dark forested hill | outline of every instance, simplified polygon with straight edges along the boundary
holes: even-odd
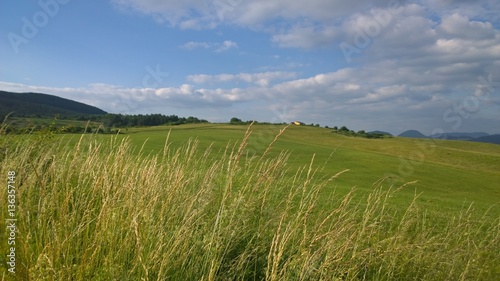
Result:
[[[497,135],[492,135],[484,136],[473,139],[473,141],[480,142],[492,143],[496,144],[500,144],[500,134],[495,134]]]
[[[38,93],[17,93],[2,91],[0,91],[0,116],[4,116],[10,113],[14,116],[21,117],[54,117],[54,115],[59,115],[62,117],[70,117],[82,115],[101,115],[106,114],[106,112],[98,108],[86,104],[63,98],[51,95]]]
[[[398,135],[400,137],[418,138],[426,138],[428,137],[416,130],[408,130]]]

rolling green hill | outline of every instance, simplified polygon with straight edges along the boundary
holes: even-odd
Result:
[[[2,91],[0,91],[0,116],[4,116],[10,113],[14,116],[19,117],[53,117],[58,114],[62,117],[72,117],[84,115],[101,115],[106,114],[106,112],[98,108],[86,104],[63,98],[51,95],[38,93],[17,93]]]
[[[500,280],[500,236],[500,147],[493,144],[425,139],[399,138],[370,139],[333,133],[330,129],[308,126],[265,125],[190,124],[186,125],[131,128],[124,134],[89,134],[27,135],[1,134],[0,139],[0,173],[5,176],[4,192],[9,204],[0,204],[0,217],[16,217],[15,229],[6,225],[10,220],[1,220],[0,241],[16,236],[16,276],[20,280],[301,280]],[[6,254],[0,257],[0,270],[4,270],[12,259]],[[0,252],[9,253],[13,251],[7,243],[1,243]]]
[[[340,187],[347,189],[353,187],[368,190],[379,180],[384,179],[387,185],[399,186],[408,182],[419,181],[401,193],[410,198],[416,193],[421,193],[422,203],[439,215],[439,208],[447,208],[458,210],[465,204],[472,204],[483,211],[500,202],[500,146],[494,144],[414,138],[395,138],[373,139],[346,136],[334,133],[329,129],[306,126],[289,126],[273,145],[272,154],[285,150],[291,153],[288,164],[292,170],[308,165],[313,157],[320,176],[328,176],[345,169],[351,170],[339,178],[331,188]],[[228,143],[234,144],[241,140],[247,128],[246,125],[209,124],[195,124],[197,125],[165,126],[132,129],[122,137],[128,138],[137,147],[142,147],[146,153],[156,153],[163,148],[168,133],[170,132],[169,140],[172,146],[179,146],[191,139],[199,139],[199,148],[201,152],[210,147],[213,150],[222,151]],[[248,142],[247,153],[261,155],[284,125],[254,125]]]

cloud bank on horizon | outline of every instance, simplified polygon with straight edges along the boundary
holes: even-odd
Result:
[[[74,1],[42,0],[37,5],[17,9],[1,32],[6,35],[0,44],[6,63],[0,69],[0,90],[43,92],[81,101],[115,113],[157,113],[191,115],[214,121],[228,121],[231,117],[276,122],[300,121],[325,125],[346,125],[350,128],[370,130],[378,129],[396,133],[409,129],[417,129],[429,135],[436,129],[447,131],[482,131],[500,134],[500,2],[493,0],[472,1],[446,0],[385,1],[295,0],[191,0],[187,1],[143,0],[112,0],[102,7],[92,8],[90,4],[78,4]],[[99,8],[101,12],[94,17],[93,23],[72,16],[77,11],[90,13]]]

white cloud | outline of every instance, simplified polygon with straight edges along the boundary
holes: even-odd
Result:
[[[348,1],[332,0],[312,0],[307,2],[295,0],[222,1],[227,6],[215,5],[216,1],[189,0],[185,1],[135,0],[113,0],[116,6],[149,15],[160,21],[167,22],[176,27],[198,29],[202,27],[214,28],[218,25],[231,25],[269,34],[270,40],[279,47],[306,49],[308,53],[315,48],[332,46],[333,55],[341,54],[338,45],[344,41],[356,48],[351,67],[345,67],[343,62],[331,66],[331,70],[323,70],[319,73],[299,76],[300,72],[274,71],[251,73],[194,74],[186,77],[187,84],[157,89],[124,88],[106,84],[94,84],[87,87],[62,89],[0,83],[4,89],[20,89],[60,95],[92,104],[113,112],[146,110],[152,106],[173,106],[190,107],[195,112],[200,108],[215,107],[230,108],[236,104],[248,103],[248,112],[240,112],[249,119],[260,116],[266,120],[273,116],[273,109],[288,107],[288,116],[315,123],[344,125],[355,124],[381,124],[380,129],[391,120],[402,125],[409,120],[427,122],[427,129],[436,125],[431,122],[442,121],[442,113],[455,103],[477,94],[478,78],[494,73],[493,81],[500,81],[500,31],[498,25],[500,1],[415,0],[411,2],[379,0],[375,1],[361,0]],[[230,39],[220,42],[190,41],[178,47],[187,50],[208,50],[212,52],[222,52],[238,48],[238,44]],[[498,98],[491,96],[488,100],[481,101],[481,112],[499,112]],[[279,53],[274,59],[285,59],[287,55]],[[305,68],[303,64],[295,64],[299,68]],[[260,108],[262,112],[250,109]],[[411,124],[403,128],[408,130]]]
[[[360,98],[351,99],[348,103],[353,104],[369,104],[373,105],[373,104],[389,100],[393,102],[398,98],[407,96],[409,90],[406,85],[390,85],[392,86],[387,86],[376,89],[372,92],[368,93]]]
[[[391,41],[402,48],[412,47],[421,40],[435,39],[429,33],[438,32],[443,39],[461,38],[476,39],[493,39],[496,31],[490,21],[500,19],[500,2],[493,0],[468,1],[446,0],[435,1],[427,0],[418,0],[408,3],[402,0],[356,0],[352,1],[334,0],[311,0],[306,3],[298,0],[256,0],[252,1],[234,0],[220,0],[215,1],[199,0],[176,1],[172,0],[110,0],[121,9],[126,9],[149,15],[156,19],[184,29],[192,29],[215,28],[219,25],[233,25],[269,33],[271,41],[282,47],[310,49],[327,46],[335,47],[343,41],[351,43],[360,32],[377,34],[369,37],[370,41],[380,38],[397,39]],[[237,47],[231,40],[217,44],[205,42],[216,50],[221,51]]]
[[[490,22],[486,22],[472,21],[467,17],[457,13],[448,16],[444,16],[441,23],[440,27],[444,34],[452,38],[456,37],[469,39],[474,40],[493,39],[495,36],[495,30]]]
[[[208,75],[204,74],[190,75],[187,78],[188,81],[199,84],[210,83],[243,82],[259,85],[260,86],[265,87],[269,86],[272,81],[279,80],[283,80],[290,79],[296,77],[296,73],[292,72],[275,71],[273,72],[249,73],[229,74]]]
[[[234,48],[238,48],[238,46],[236,42],[229,40],[225,40],[225,41],[218,43],[220,42],[199,42],[193,41],[187,42],[182,45],[179,46],[180,48],[188,50],[203,49],[210,49],[215,51],[216,52],[224,52]]]
[[[179,25],[182,22],[195,18],[199,21],[211,21],[205,17],[210,13],[204,0],[186,0],[182,1],[166,0],[167,1],[159,0],[110,0],[118,9],[125,9],[130,11],[134,11],[151,16],[160,23],[167,22],[173,26]],[[183,23],[187,26],[193,26],[193,24]]]
[[[236,44],[235,42],[228,40],[226,40],[217,46],[216,51],[217,52],[223,52],[233,48],[238,48],[237,42]]]
[[[459,13],[470,18],[481,18],[490,21],[498,21],[500,18],[500,2],[496,0],[477,0],[473,1],[463,0],[422,0],[418,2],[420,2],[422,6],[428,7],[428,11],[434,11],[435,14],[440,15],[447,15],[455,13]]]
[[[200,48],[207,49],[211,48],[213,45],[213,43],[203,42],[198,42],[190,41],[180,46],[181,48],[189,50],[192,50]]]
[[[500,59],[500,31],[494,28],[491,23],[471,20],[467,17],[458,14],[444,15],[440,21],[431,19],[425,14],[424,7],[414,4],[403,6],[400,13],[392,15],[391,23],[372,36],[365,31],[368,23],[373,22],[374,18],[377,13],[373,11],[369,14],[360,14],[353,16],[344,23],[344,29],[347,33],[345,42],[352,45],[356,52],[352,53],[350,58],[362,63],[367,67],[373,67],[388,64],[394,69],[409,71],[420,77],[436,73],[436,69],[440,69],[441,73],[446,69],[455,72],[460,69],[466,74],[474,76],[478,73],[466,73],[466,70],[484,70]],[[366,44],[356,44],[356,40],[364,42],[368,40]],[[459,67],[452,70],[451,65]]]
[[[202,118],[218,109],[219,120],[229,120],[230,116],[225,116],[223,112],[245,119],[255,119],[266,121],[276,119],[276,111],[287,110],[279,119],[281,123],[283,117],[327,125],[345,125],[359,129],[403,130],[413,128],[430,131],[440,122],[451,127],[442,118],[443,113],[468,97],[482,98],[476,118],[484,118],[490,112],[499,112],[500,104],[491,94],[483,99],[488,87],[498,89],[500,78],[498,71],[489,79],[480,64],[472,65],[464,63],[459,63],[434,69],[428,73],[423,72],[420,65],[402,66],[393,61],[385,60],[359,67],[343,68],[333,72],[322,73],[308,77],[298,78],[295,72],[277,72],[245,73],[210,75],[205,74],[191,75],[187,77],[188,83],[177,86],[154,89],[150,88],[127,88],[105,84],[94,84],[81,88],[51,88],[9,83],[0,83],[0,89],[20,92],[31,91],[53,94],[91,104],[110,112],[121,113],[149,113],[158,112],[168,114],[175,113],[184,108]],[[213,89],[203,84],[221,84],[238,82],[248,83],[247,87],[220,87]],[[465,121],[462,130],[475,129],[482,130],[480,125],[468,125]],[[486,78],[486,82],[492,81],[490,86],[481,84],[476,78],[481,75]],[[492,66],[498,66],[500,62],[496,61]],[[419,127],[413,127],[413,124],[423,124]]]
[[[338,21],[339,18],[345,17],[361,10],[361,11],[375,7],[386,7],[391,1],[376,0],[372,1],[364,0],[345,1],[341,0],[311,0],[306,3],[298,0],[275,0],[273,1],[259,0],[253,1],[241,1],[241,5],[237,6],[230,15],[233,15],[232,20],[241,25],[252,26],[258,26],[277,19],[289,20],[308,19],[315,22],[330,23]]]
[[[191,29],[196,30],[209,29],[213,29],[217,27],[217,23],[212,21],[209,19],[186,19],[188,20],[184,20],[179,23],[179,27],[182,29]]]
[[[339,38],[340,30],[336,27],[329,26],[325,27],[316,27],[310,24],[306,24],[297,24],[282,33],[278,34],[272,36],[272,41],[276,43],[281,47],[296,47],[300,48],[309,49],[324,46],[331,46],[334,41]]]
[[[119,9],[134,11],[151,16],[160,22],[166,22],[173,26],[196,29],[213,28],[221,24],[233,24],[253,28],[261,28],[276,20],[290,20],[305,19],[324,24],[337,22],[339,18],[349,16],[356,12],[378,7],[385,7],[400,0],[385,1],[387,0],[356,0],[348,2],[341,0],[311,0],[306,3],[298,0],[256,0],[252,1],[234,0],[188,0],[184,1],[170,0],[110,0]]]

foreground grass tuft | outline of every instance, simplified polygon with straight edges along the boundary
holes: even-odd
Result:
[[[156,154],[137,156],[128,140],[113,139],[108,143],[99,142],[90,136],[82,136],[76,146],[30,138],[20,139],[0,135],[1,169],[0,174],[5,177],[11,169],[17,174],[17,200],[16,275],[7,273],[7,233],[0,232],[0,261],[4,279],[33,280],[496,280],[500,278],[500,221],[472,219],[473,208],[467,208],[458,214],[450,214],[449,222],[436,224],[419,206],[417,195],[404,210],[391,208],[391,198],[398,196],[398,187],[388,186],[383,179],[375,184],[370,194],[360,194],[354,189],[344,195],[329,194],[328,204],[319,204],[325,188],[346,170],[327,178],[315,178],[314,156],[310,165],[296,171],[289,171],[287,167],[288,153],[268,154],[270,147],[259,157],[249,157],[245,148],[252,133],[248,130],[242,141],[219,152],[198,150],[198,141],[190,141],[178,148],[171,148],[167,138],[163,151]],[[0,209],[2,218],[7,218],[8,208],[2,203]],[[2,184],[2,194],[6,195],[6,185]],[[354,200],[354,196],[362,196],[364,200]],[[0,227],[5,230],[3,219]]]

